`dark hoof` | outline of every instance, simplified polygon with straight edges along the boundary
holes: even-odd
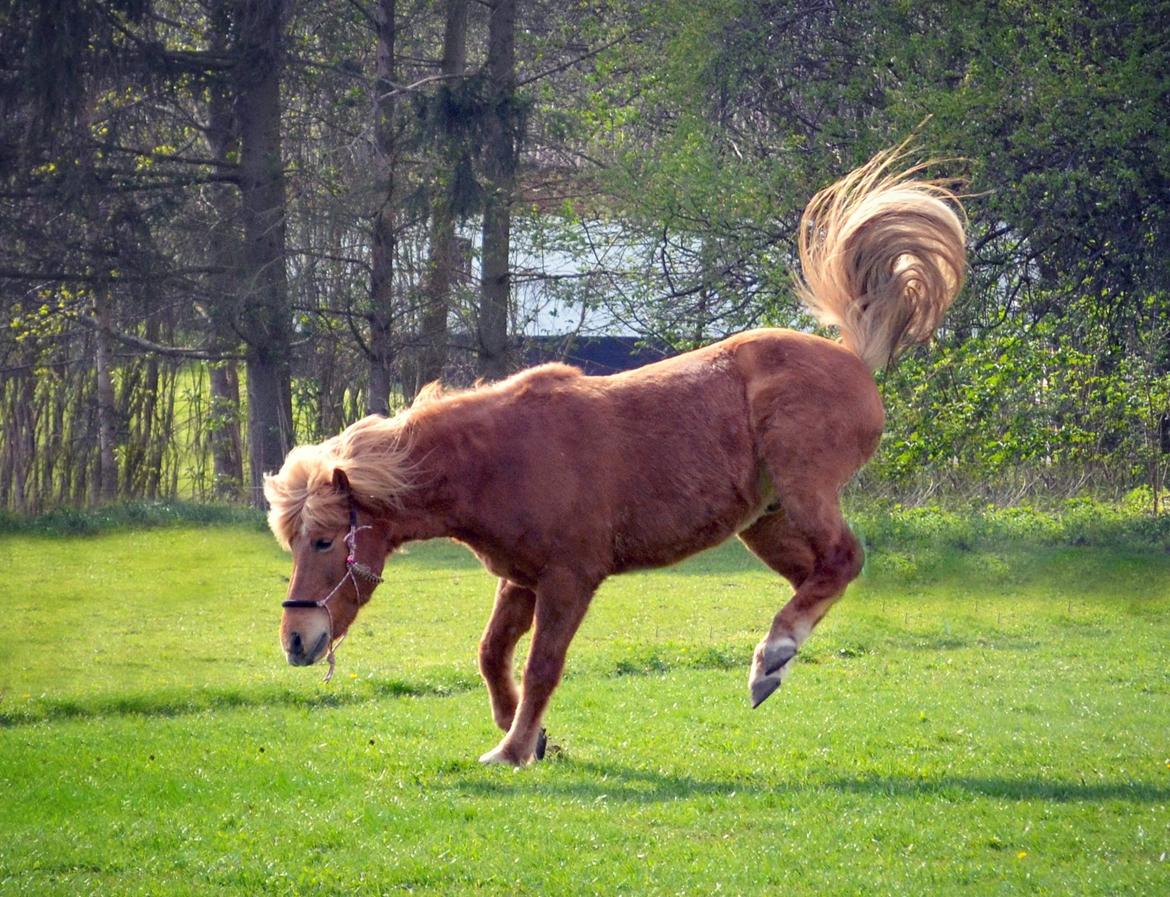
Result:
[[[789,639],[785,638],[779,644],[763,645],[757,650],[754,662],[749,687],[753,710],[766,700],[782,684],[787,672],[787,666],[797,654],[796,645]]]
[[[774,651],[769,651],[765,652],[765,675],[770,676],[779,672],[792,658],[796,656],[797,651],[795,647],[789,644],[783,644],[778,646]]]
[[[751,693],[752,709],[756,709],[765,700],[780,686],[781,682],[779,675],[776,675],[756,681],[752,684],[750,689]]]
[[[535,747],[534,756],[537,761],[543,760],[545,756],[548,743],[546,732],[543,728],[539,732]]]

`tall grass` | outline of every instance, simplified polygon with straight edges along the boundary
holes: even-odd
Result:
[[[959,509],[942,506],[906,507],[895,504],[883,506],[861,504],[849,518],[871,548],[936,545],[967,550],[1008,545],[1128,546],[1170,551],[1170,514],[1153,516],[1144,508],[1131,503],[1105,503],[1087,499],[1076,499],[1063,502],[1053,508],[1038,508],[1026,505],[1008,506],[980,505]]]
[[[0,511],[0,536],[7,534],[35,534],[49,536],[82,536],[113,532],[185,525],[240,525],[261,529],[265,526],[264,514],[256,509],[237,505],[173,500],[169,501],[127,501],[94,508],[59,508],[40,515],[30,516]]]
[[[854,497],[847,517],[871,548],[934,545],[963,549],[992,548],[1000,544],[1099,546],[1127,546],[1170,550],[1170,514],[1151,516],[1141,502],[1106,503],[1088,499],[1067,500],[1053,507],[975,505],[959,508],[942,505],[904,507],[900,504],[870,502]],[[35,517],[0,511],[0,535],[21,533],[72,536],[180,525],[240,525],[264,529],[264,513],[244,506],[175,500],[158,502],[130,501],[90,509],[62,508]]]

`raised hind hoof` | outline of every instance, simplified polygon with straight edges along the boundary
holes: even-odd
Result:
[[[756,649],[749,679],[749,688],[753,710],[757,707],[781,686],[790,668],[790,663],[797,653],[795,642],[789,638],[782,638],[771,644],[763,643]]]

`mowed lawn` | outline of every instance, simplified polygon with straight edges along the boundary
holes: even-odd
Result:
[[[243,526],[138,531],[87,538],[0,537],[0,603],[6,640],[0,652],[0,894],[375,895],[379,894],[1170,895],[1170,554],[1151,551],[1010,544],[977,550],[884,547],[809,642],[785,687],[753,712],[745,682],[750,652],[790,590],[735,543],[670,570],[613,579],[604,586],[570,654],[568,676],[555,697],[546,723],[559,752],[525,771],[481,767],[475,759],[498,740],[475,669],[475,646],[491,604],[492,582],[460,547],[434,542],[391,560],[387,579],[339,652],[336,679],[322,685],[322,668],[290,669],[279,654],[276,631],[289,563],[269,536]]]

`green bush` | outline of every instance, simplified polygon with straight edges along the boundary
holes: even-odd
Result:
[[[221,525],[245,525],[264,528],[264,515],[256,509],[236,506],[178,501],[156,502],[135,501],[109,505],[91,509],[60,508],[39,516],[23,516],[8,512],[0,512],[0,534],[20,533],[69,536],[82,535],[95,535],[106,532],[130,529],[143,529],[184,524]]]
[[[862,506],[851,515],[851,523],[869,547],[910,547],[927,545],[971,550],[1010,545],[1085,545],[1170,550],[1170,515],[1151,516],[1140,499],[1112,504],[1081,498],[1068,500],[1051,509],[1040,509],[1025,505],[1003,507],[992,505],[974,506],[961,510],[936,506],[906,507],[898,504]]]

